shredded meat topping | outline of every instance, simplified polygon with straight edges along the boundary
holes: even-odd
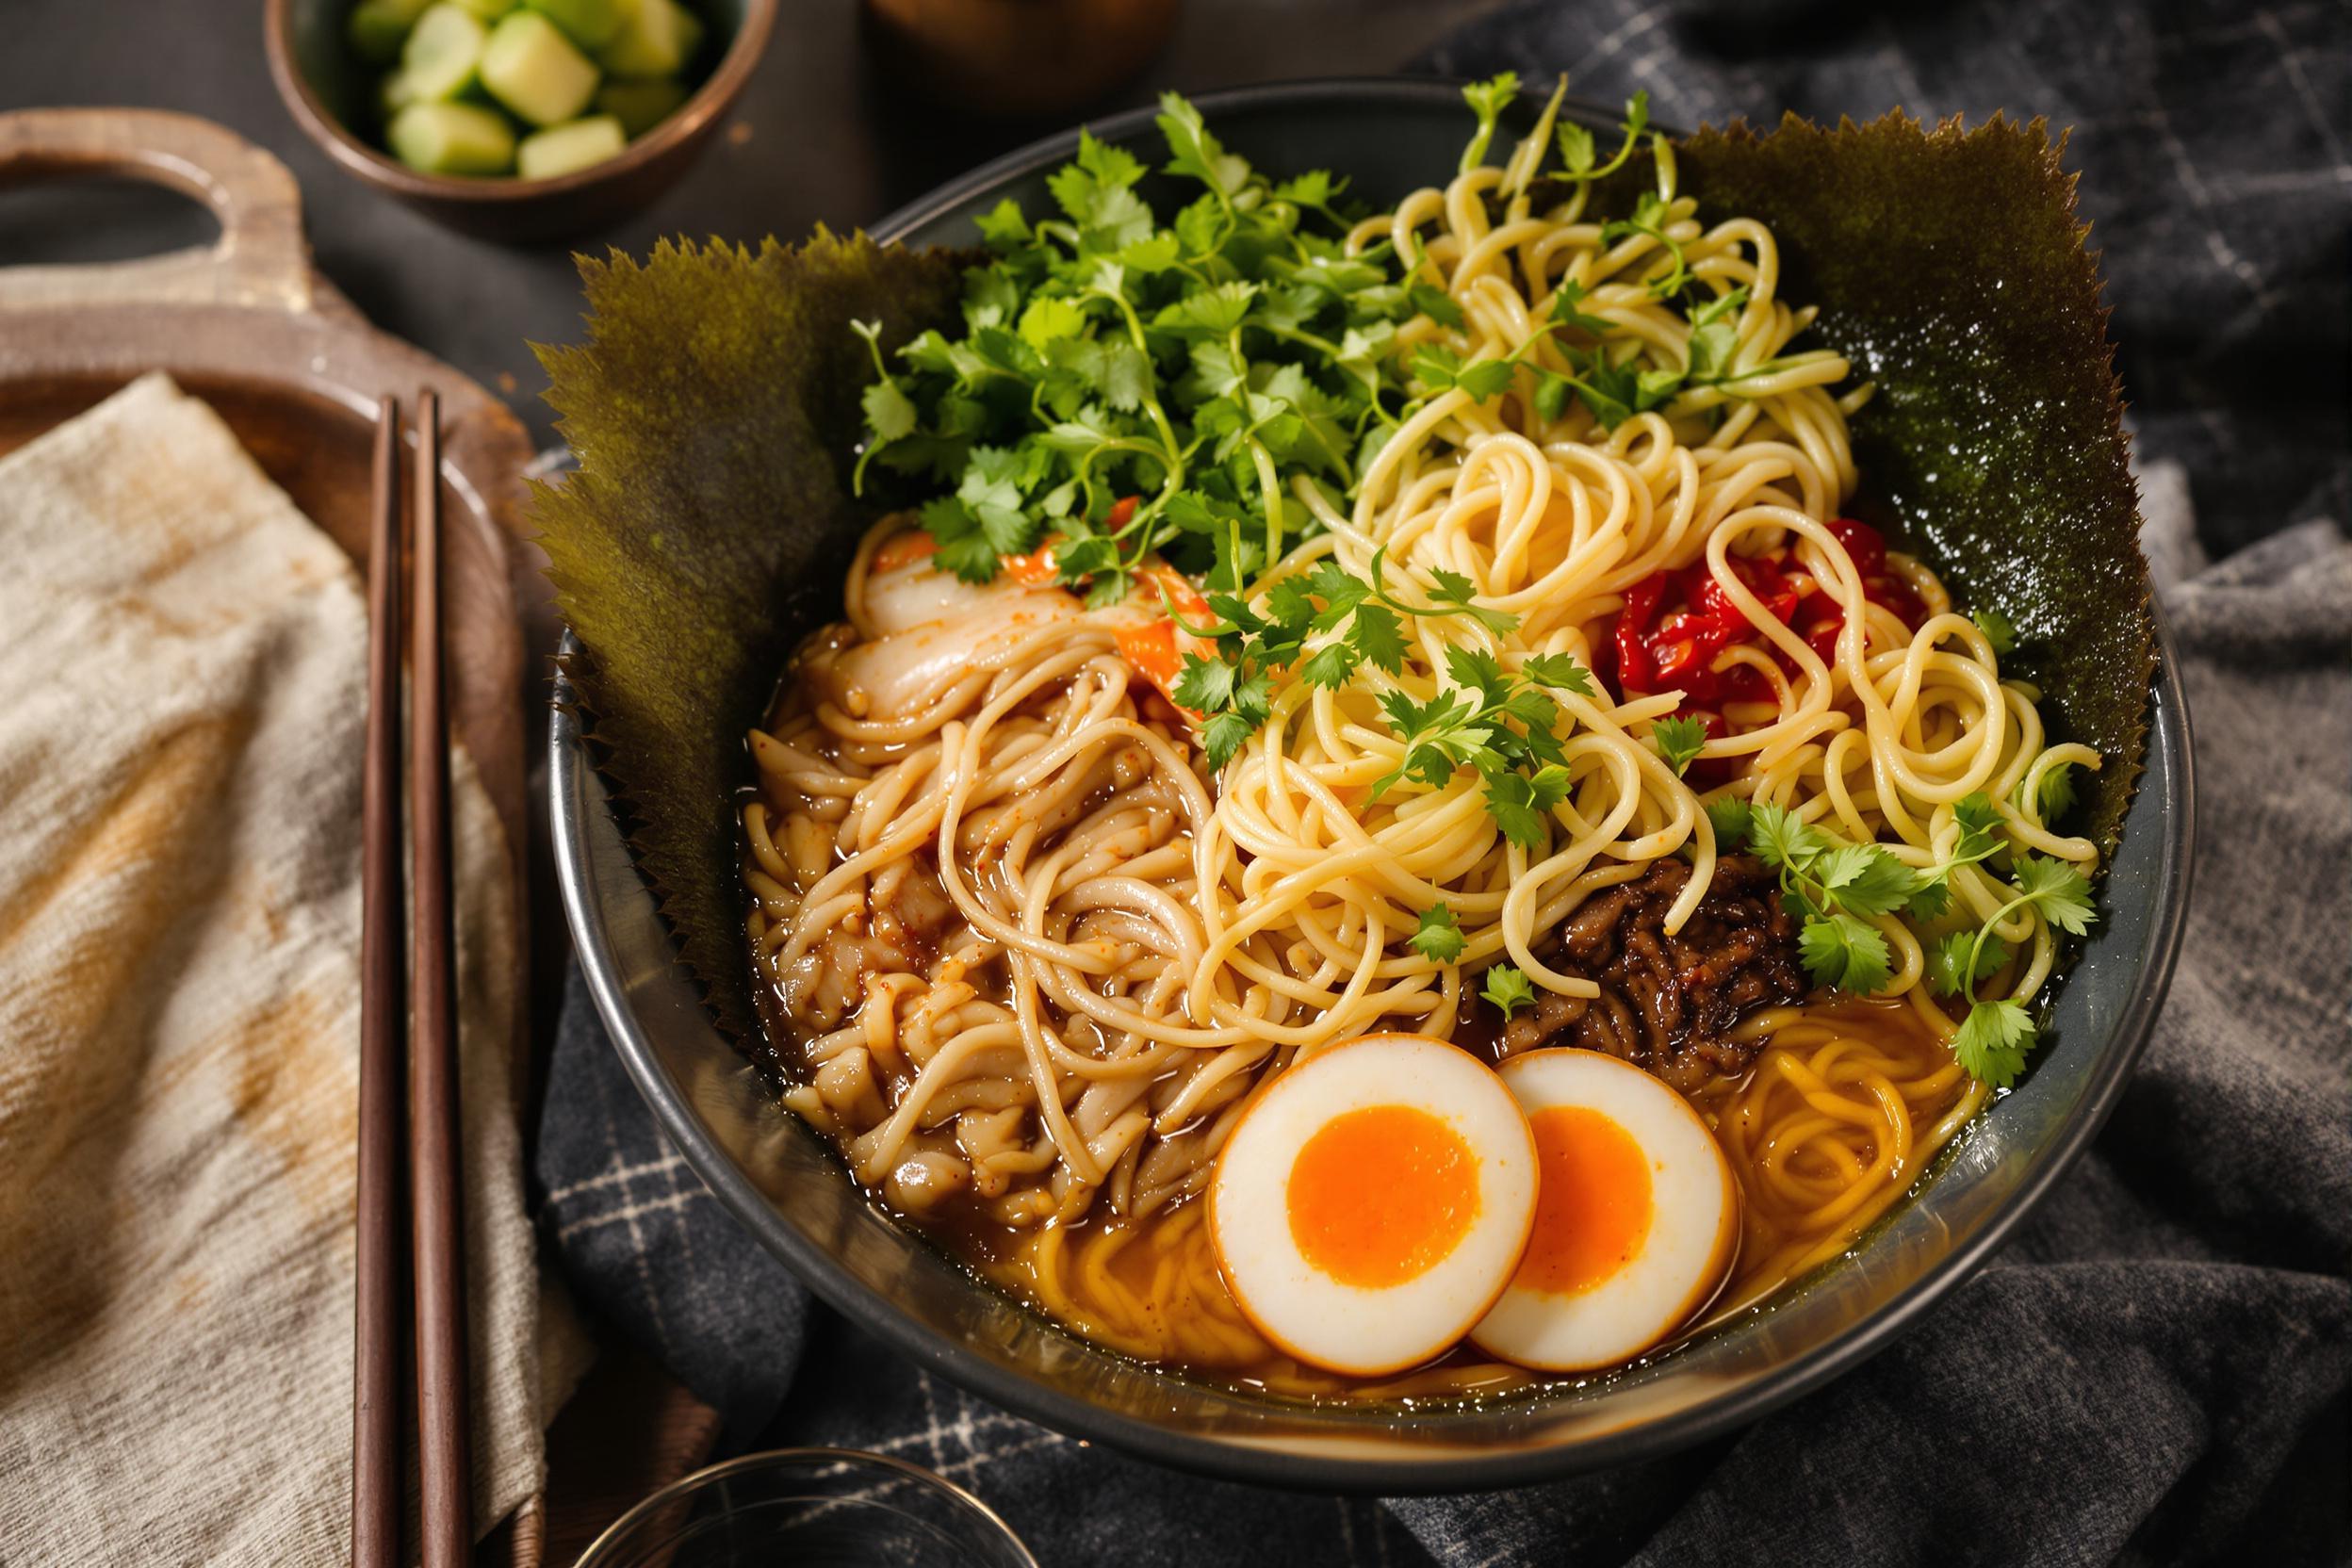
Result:
[[[1535,1005],[1504,1025],[1500,1049],[1503,1056],[1544,1046],[1574,1046],[1616,1054],[1688,1094],[1720,1074],[1743,1074],[1761,1047],[1731,1037],[1740,1021],[1759,1007],[1801,1000],[1808,988],[1799,959],[1796,921],[1780,906],[1772,874],[1752,856],[1719,858],[1708,891],[1681,930],[1670,936],[1663,929],[1668,911],[1688,882],[1691,867],[1680,858],[1660,859],[1640,877],[1592,896],[1571,915],[1538,956],[1557,970],[1595,981],[1602,995],[1590,1001],[1540,991]]]

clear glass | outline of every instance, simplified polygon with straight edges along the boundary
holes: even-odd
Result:
[[[1038,1568],[1034,1559],[1001,1518],[974,1496],[927,1470],[884,1455],[838,1449],[792,1449],[750,1455],[699,1471],[654,1494],[617,1521],[579,1559],[578,1568]]]

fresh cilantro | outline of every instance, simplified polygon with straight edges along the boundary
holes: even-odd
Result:
[[[2015,626],[2006,615],[1997,609],[1987,606],[1973,612],[1971,617],[1996,655],[2006,656],[2015,650],[2017,641]]]
[[[1712,828],[1718,854],[1724,853],[1727,846],[1737,846],[1748,842],[1754,811],[1750,802],[1740,798],[1727,796],[1707,803],[1705,808]]]
[[[1440,345],[1427,345],[1416,351],[1410,368],[1414,377],[1430,395],[1457,387],[1479,402],[1491,400],[1508,388],[1516,367],[1514,359],[1480,359],[1465,364],[1454,351]]]
[[[2072,778],[2073,763],[2060,762],[2046,767],[2042,772],[2030,806],[2027,801],[2028,790],[2022,779],[2015,795],[2019,808],[2047,827],[2062,818],[2074,804],[2076,793]]]
[[[1952,906],[1950,875],[1958,867],[1982,862],[1997,853],[2001,844],[1999,810],[1984,792],[1974,792],[1954,804],[1954,818],[1958,830],[1953,850],[1949,857],[1922,875],[1908,903],[1908,912],[1914,920],[1930,921],[1940,919]]]
[[[1976,1002],[1952,1040],[1952,1049],[1962,1068],[1973,1077],[1996,1088],[2009,1087],[2023,1070],[2027,1054],[2036,1042],[2037,1030],[2021,1004],[2014,1000]]]
[[[1417,932],[1409,939],[1409,945],[1424,956],[1440,963],[1450,963],[1460,959],[1465,941],[1453,911],[1442,902],[1420,914]]]
[[[1749,842],[1767,866],[1787,873],[1799,872],[1828,846],[1828,841],[1787,808],[1769,802],[1752,803]]]
[[[1408,299],[1415,311],[1447,327],[1459,329],[1464,326],[1465,318],[1461,306],[1445,291],[1429,285],[1415,283],[1407,289]]]
[[[1591,676],[1571,655],[1563,653],[1534,656],[1526,660],[1521,666],[1521,675],[1541,686],[1566,691],[1590,698],[1597,695]]]
[[[1948,995],[1972,991],[1974,987],[2007,964],[2011,954],[2006,944],[1995,939],[1977,944],[1972,931],[1963,930],[1948,933],[1927,945],[1924,970],[1930,986],[1937,994]]]
[[[1484,999],[1500,1010],[1507,1021],[1519,1007],[1532,1005],[1535,1001],[1535,988],[1524,972],[1510,964],[1498,964],[1486,971],[1480,993]]]
[[[2016,860],[2014,880],[2019,893],[2012,905],[2034,907],[2050,924],[2076,937],[2085,935],[2097,917],[2091,905],[2088,879],[2072,863],[2027,853]]]
[[[1687,379],[1691,385],[1717,384],[1728,377],[1738,343],[1738,317],[1748,300],[1748,289],[1741,285],[1694,309],[1689,318],[1690,326],[1687,360]]]
[[[1870,995],[1885,986],[1892,973],[1885,937],[1862,919],[1843,911],[1806,918],[1799,936],[1800,955],[1811,977],[1820,985],[1839,988],[1855,995]]]
[[[1647,91],[1638,91],[1627,101],[1623,143],[1614,157],[1606,165],[1595,166],[1596,145],[1591,129],[1566,121],[1559,124],[1556,135],[1564,168],[1563,177],[1576,182],[1600,179],[1621,169],[1634,153],[1647,128],[1649,107]]]
[[[2086,934],[2095,918],[2087,878],[2071,863],[2031,854],[2019,854],[2013,864],[2014,896],[1973,930],[1950,933],[1934,943],[1928,956],[1929,983],[1940,992],[1969,998],[1972,1007],[1952,1041],[1956,1057],[1970,1075],[1994,1087],[2008,1087],[2021,1070],[2038,1033],[2020,1001],[2014,999],[1975,1000],[1974,988],[2008,962],[2008,949],[1992,932],[2020,909],[2034,909],[2050,926],[2078,936]]]
[[[1811,868],[1829,902],[1855,915],[1885,914],[1903,906],[1917,889],[1918,874],[1879,845],[1849,843],[1837,846],[1819,857]]]
[[[1571,279],[1562,282],[1555,291],[1547,318],[1554,324],[1577,328],[1598,336],[1613,331],[1616,325],[1608,319],[1588,314],[1578,308],[1589,294],[1583,283]]]
[[[1695,716],[1679,716],[1661,719],[1653,724],[1651,734],[1660,757],[1677,776],[1683,776],[1707,742],[1705,721]]]
[[[1489,79],[1464,85],[1462,96],[1477,117],[1477,129],[1460,158],[1459,172],[1465,173],[1483,162],[1501,113],[1517,96],[1519,83],[1515,73],[1506,71]]]
[[[1667,272],[1648,284],[1654,299],[1667,299],[1681,291],[1690,276],[1681,244],[1667,234],[1668,202],[1658,193],[1654,191],[1642,194],[1630,218],[1604,222],[1601,233],[1602,243],[1609,244],[1637,237],[1649,238],[1664,252],[1671,265]]]
[[[1485,800],[1490,813],[1508,841],[1529,852],[1539,852],[1548,841],[1547,821],[1550,812],[1566,798],[1569,776],[1566,768],[1552,763],[1528,776],[1499,765],[1485,774]]]

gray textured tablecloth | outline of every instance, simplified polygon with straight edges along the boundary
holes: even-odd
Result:
[[[2199,862],[2185,953],[2148,1055],[2099,1143],[2001,1254],[1895,1346],[1856,1372],[1737,1435],[1671,1459],[1537,1489],[1463,1498],[1336,1500],[1200,1481],[1070,1442],[922,1374],[808,1297],[724,1215],[664,1142],[616,1062],[576,980],[568,991],[537,1153],[544,1230],[580,1297],[729,1415],[731,1444],[824,1443],[897,1452],[972,1486],[1005,1514],[1049,1568],[1105,1562],[1513,1565],[1544,1562],[2332,1562],[2352,1560],[2352,544],[2346,544],[2345,238],[2352,209],[2352,44],[2344,6],[1976,4],[1925,17],[1857,4],[1649,5],[1617,1],[1506,8],[1424,62],[1447,73],[1572,71],[1579,93],[1609,100],[1643,86],[1671,122],[1884,111],[2041,113],[2076,130],[2067,154],[2104,256],[2137,438],[2151,559],[2181,649],[2202,801]]]

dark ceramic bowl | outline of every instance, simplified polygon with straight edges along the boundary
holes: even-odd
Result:
[[[715,62],[684,105],[610,160],[561,176],[528,180],[517,177],[470,178],[422,173],[401,163],[350,127],[367,122],[366,105],[378,73],[352,54],[343,32],[351,0],[266,0],[265,38],[271,76],[296,123],[344,171],[460,231],[507,242],[548,241],[591,233],[645,206],[668,188],[701,153],[764,52],[775,21],[778,0],[694,0],[694,8],[710,29],[705,52],[718,51]]]
[[[2149,1033],[2181,939],[2193,810],[2184,713],[2168,635],[2159,621],[2160,673],[2151,696],[2147,768],[2102,890],[2101,926],[2058,996],[2054,1033],[2029,1078],[1959,1135],[1916,1197],[1898,1205],[1845,1256],[1656,1360],[1589,1383],[1469,1410],[1309,1409],[1174,1377],[1101,1351],[1025,1310],[890,1221],[849,1180],[825,1141],[783,1110],[706,1017],[629,853],[561,682],[551,716],[551,808],[562,892],[586,979],[617,1050],[669,1135],[723,1205],[823,1298],[928,1367],[1018,1413],[1163,1462],[1245,1481],[1330,1490],[1413,1493],[1515,1485],[1661,1454],[1745,1424],[1855,1365],[1917,1320],[1998,1247],[2062,1175],[2104,1120]],[[1355,81],[1250,89],[1200,97],[1198,104],[1230,147],[1268,168],[1344,170],[1375,203],[1451,177],[1464,120],[1456,89],[1437,82]],[[969,243],[969,219],[1009,193],[1037,208],[1046,173],[1073,153],[1074,132],[1005,157],[901,211],[875,231],[912,243]],[[1107,140],[1148,139],[1151,117],[1140,110],[1094,126]]]

